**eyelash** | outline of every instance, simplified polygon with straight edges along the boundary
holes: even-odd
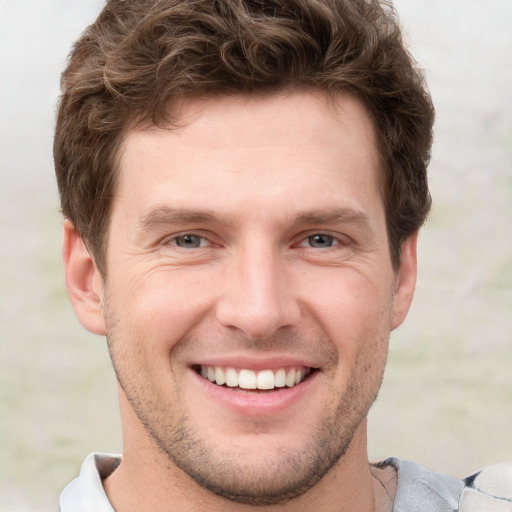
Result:
[[[298,243],[293,244],[294,248],[304,247],[314,249],[320,249],[327,250],[339,246],[346,246],[350,244],[346,236],[340,235],[336,236],[325,232],[314,232],[306,236],[302,236]],[[208,237],[203,234],[193,233],[195,232],[185,233],[176,235],[166,241],[167,244],[171,244],[183,250],[188,250],[202,248],[209,246],[215,245]],[[180,239],[186,239],[187,237],[199,239],[199,245],[191,247],[184,247],[177,244]],[[311,245],[312,241],[315,237],[322,238],[326,240],[329,245],[326,247],[315,247]],[[309,241],[310,245],[303,245]]]
[[[327,250],[341,245],[344,246],[349,243],[340,236],[341,235],[336,236],[328,233],[321,232],[317,232],[309,235],[301,239],[301,241],[295,246],[302,247],[306,247],[314,249],[322,249]],[[312,245],[315,238],[320,239],[316,241],[321,244],[323,240],[328,243],[328,247],[316,247]],[[303,245],[309,242],[309,245]]]
[[[202,234],[199,234],[191,232],[189,233],[185,233],[173,236],[167,243],[169,243],[181,249],[187,250],[199,248],[203,247],[207,244],[203,244],[204,241],[208,242],[208,245],[212,245],[212,242],[206,237]],[[199,238],[199,245],[196,247],[183,247],[178,244],[178,240],[182,239],[186,239],[187,237],[194,238]]]

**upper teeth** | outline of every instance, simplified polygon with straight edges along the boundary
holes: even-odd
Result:
[[[236,369],[232,367],[208,366],[201,365],[200,370],[201,376],[209,381],[218,385],[225,385],[229,387],[239,387],[245,389],[251,389],[270,390],[276,388],[291,387],[299,383],[311,372],[311,368],[302,367],[288,368],[286,369],[282,368],[274,370],[270,369],[262,370],[257,372],[249,369]]]

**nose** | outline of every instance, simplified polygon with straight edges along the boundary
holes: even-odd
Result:
[[[296,325],[300,317],[300,305],[290,286],[289,270],[279,256],[271,250],[253,250],[247,249],[239,254],[232,263],[227,271],[228,275],[222,284],[223,290],[221,297],[217,304],[217,319],[221,325],[241,331],[249,338],[255,340],[261,340],[267,338],[280,329]]]

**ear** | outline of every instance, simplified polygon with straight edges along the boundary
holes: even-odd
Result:
[[[416,283],[417,267],[417,245],[418,231],[404,241],[401,248],[400,266],[396,276],[396,283],[394,292],[391,321],[391,330],[395,329],[402,324],[406,317],[413,299],[414,291]]]
[[[102,278],[93,260],[70,220],[65,220],[63,224],[63,231],[62,252],[67,292],[76,315],[81,324],[90,332],[101,335],[105,335],[105,325],[102,304],[104,295]]]

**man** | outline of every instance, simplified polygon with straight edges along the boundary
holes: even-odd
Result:
[[[319,510],[332,511],[485,510],[511,510],[510,489],[478,490],[506,474],[492,468],[464,481],[430,472],[414,464],[394,459],[370,466],[366,449],[366,416],[380,386],[385,365],[389,333],[405,320],[415,286],[417,233],[431,208],[426,178],[434,112],[420,74],[403,45],[393,9],[377,2],[338,0],[312,1],[112,0],[76,44],[65,73],[55,139],[55,161],[64,219],[63,254],[68,293],[79,320],[89,331],[106,336],[118,382],[123,434],[123,457],[94,453],[85,460],[80,476],[61,495],[61,511]]]

